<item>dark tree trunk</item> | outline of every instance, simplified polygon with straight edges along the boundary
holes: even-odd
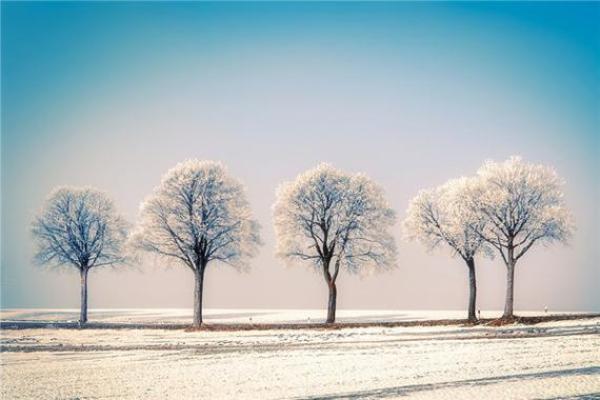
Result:
[[[513,310],[514,298],[514,279],[515,261],[512,256],[512,252],[511,251],[509,257],[507,260],[507,271],[506,280],[507,278],[506,289],[505,301],[504,312],[502,318],[507,319],[512,319],[514,316]]]
[[[80,309],[80,321],[79,319],[80,324],[85,324],[88,320],[87,312],[88,312],[88,298],[87,281],[89,268],[82,268],[80,271],[81,294]]]
[[[472,258],[466,261],[468,267],[469,275],[469,293],[468,316],[468,320],[474,323],[477,319],[476,314],[476,304],[477,288],[476,281],[475,262]]]
[[[195,271],[195,280],[194,299],[193,322],[193,327],[200,327],[202,323],[202,305],[203,285],[205,266],[201,266],[200,269]]]
[[[326,323],[334,323],[335,321],[336,308],[337,290],[335,282],[329,282],[328,285],[329,291],[328,310]]]

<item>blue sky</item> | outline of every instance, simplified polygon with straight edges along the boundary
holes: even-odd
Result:
[[[600,5],[596,3],[409,3],[226,2],[216,3],[86,3],[2,2],[2,307],[77,307],[77,275],[43,270],[33,266],[29,222],[47,194],[56,184],[93,185],[109,192],[128,219],[134,223],[139,202],[154,188],[163,172],[185,158],[220,159],[246,184],[251,204],[263,228],[265,245],[247,275],[214,265],[207,278],[207,305],[214,307],[323,307],[327,292],[319,276],[304,268],[285,269],[275,257],[270,208],[277,184],[324,160],[349,171],[364,171],[382,184],[401,219],[409,199],[419,190],[462,175],[473,174],[485,159],[502,160],[516,153],[531,161],[553,165],[567,181],[566,197],[577,219],[578,230],[570,245],[535,249],[523,260],[517,272],[516,308],[600,309],[599,225],[600,171]],[[340,285],[339,306],[353,308],[462,308],[466,302],[466,267],[444,252],[429,254],[417,245],[401,243],[398,224],[400,264],[396,271],[365,279],[343,275]],[[91,277],[91,307],[181,307],[191,305],[192,282],[186,269],[147,264],[139,267],[100,271]],[[480,303],[483,308],[502,308],[505,268],[496,260],[479,265]]]

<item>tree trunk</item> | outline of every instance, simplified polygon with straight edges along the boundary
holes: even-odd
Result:
[[[506,291],[504,312],[502,318],[507,319],[512,319],[514,316],[513,312],[514,296],[514,277],[515,261],[512,256],[512,252],[511,251],[507,260],[507,276]]]
[[[476,299],[477,291],[476,282],[475,263],[474,259],[470,258],[472,259],[467,260],[467,264],[469,272],[469,294],[468,317],[468,321],[474,322],[477,320],[476,315]]]
[[[81,294],[80,309],[80,321],[79,319],[80,324],[85,324],[88,320],[87,312],[88,304],[88,292],[87,287],[88,269],[83,267],[80,271]]]
[[[205,265],[199,268],[201,269],[195,271],[195,280],[194,301],[193,324],[194,327],[200,327],[202,323],[202,305],[203,285]]]
[[[337,290],[335,282],[329,282],[328,285],[329,291],[328,310],[326,323],[335,323],[336,306]]]

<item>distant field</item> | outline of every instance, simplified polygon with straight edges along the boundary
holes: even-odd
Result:
[[[335,330],[290,329],[286,330],[189,332],[184,330],[146,329],[25,329],[0,331],[0,398],[5,399],[296,399],[395,399],[600,399],[600,317],[574,320],[545,322],[534,325],[480,326],[376,327]],[[289,323],[304,322],[308,317],[321,321],[323,312],[319,310],[209,310],[207,321],[215,323],[274,322]],[[90,317],[98,321],[152,323],[189,322],[191,315],[188,310],[94,310]],[[368,311],[341,311],[341,321],[372,320],[434,319],[463,318],[462,312]],[[76,320],[77,311],[51,310],[3,310],[1,319],[34,320]]]
[[[287,310],[251,309],[206,309],[204,313],[204,320],[208,323],[292,323],[323,322],[326,315],[326,310],[311,309]],[[90,309],[89,314],[89,322],[156,324],[190,323],[192,319],[192,309]],[[466,311],[448,310],[337,310],[337,322],[391,322],[451,319],[466,319]],[[0,311],[0,320],[23,321],[76,321],[79,317],[79,310],[75,309],[5,309]],[[501,317],[502,311],[481,311],[481,318],[496,318]],[[545,315],[544,311],[520,311],[516,314],[523,316],[532,316]],[[585,314],[582,312],[560,312],[549,311],[552,315]]]

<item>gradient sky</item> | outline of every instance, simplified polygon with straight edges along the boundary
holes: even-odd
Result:
[[[54,185],[93,185],[110,193],[125,216],[134,223],[139,205],[167,169],[187,158],[222,160],[245,185],[265,242],[249,273],[240,273],[220,264],[208,266],[204,304],[208,307],[325,308],[327,292],[322,277],[307,267],[286,268],[275,258],[271,210],[277,184],[324,160],[351,172],[366,172],[384,187],[391,203],[402,219],[410,198],[420,189],[475,172],[485,159],[503,160],[511,155],[554,166],[566,180],[566,197],[579,227],[569,246],[536,247],[520,261],[516,271],[516,309],[600,310],[600,57],[600,3],[283,3],[48,3],[2,2],[2,150],[1,307],[79,307],[78,273],[70,269],[61,273],[33,266],[30,220]],[[464,309],[467,302],[467,268],[446,250],[430,254],[420,245],[401,243],[400,223],[394,229],[399,245],[399,266],[395,271],[365,278],[340,273],[338,299],[340,308]],[[148,264],[95,271],[90,276],[90,307],[190,307],[193,300],[192,274],[185,267]],[[478,263],[479,305],[482,309],[502,309],[505,269],[498,259]]]

